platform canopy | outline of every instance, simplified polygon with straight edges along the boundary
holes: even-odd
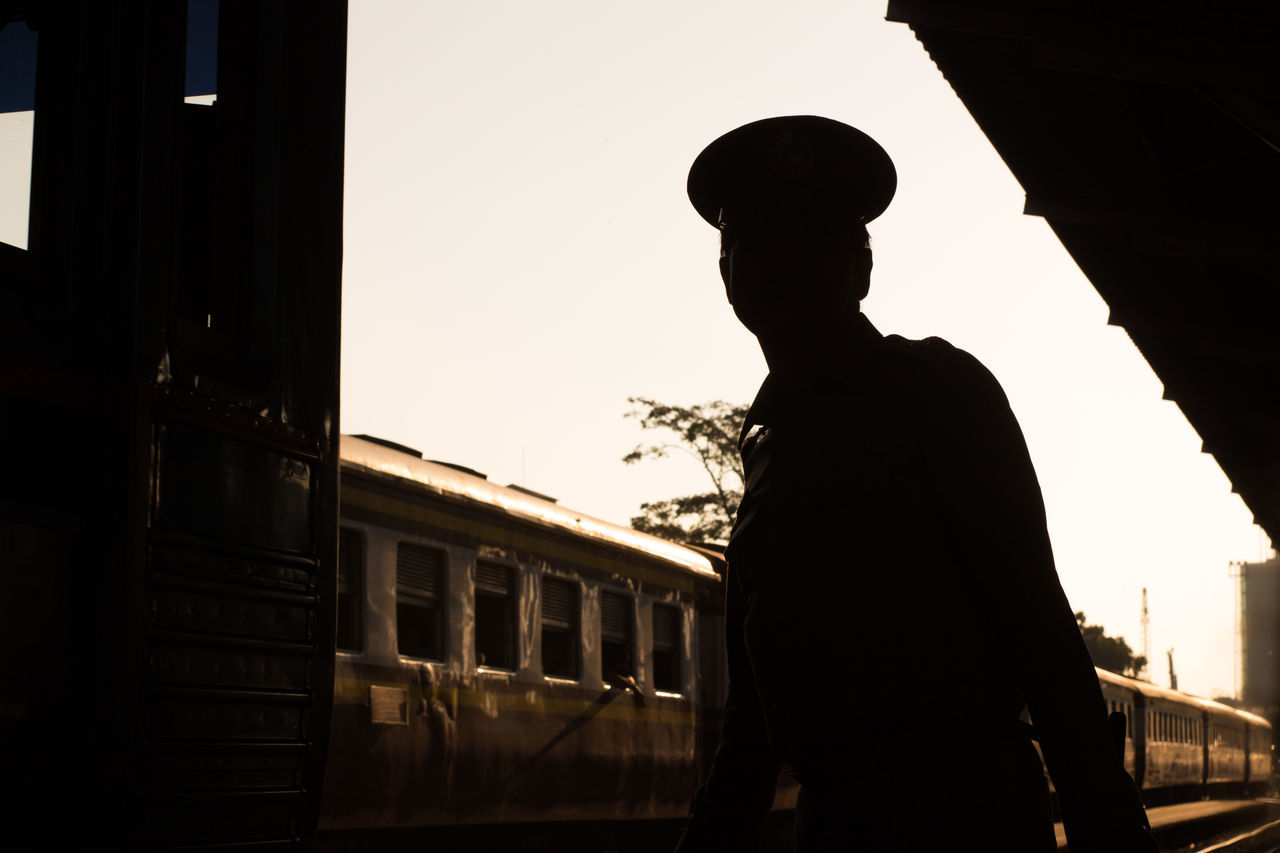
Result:
[[[1275,4],[1108,2],[1084,0],[890,0],[887,20],[908,24],[1026,192],[1025,214],[1043,216],[1110,308],[1110,324],[1124,327],[1164,385],[1164,397],[1177,403],[1273,542],[1280,542],[1280,46],[1280,13]]]

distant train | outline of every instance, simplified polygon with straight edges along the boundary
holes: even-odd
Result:
[[[321,849],[362,849],[402,845],[421,834],[445,832],[448,827],[554,827],[599,822],[635,827],[682,820],[716,745],[726,682],[723,645],[722,560],[714,552],[679,545],[577,513],[525,488],[497,486],[470,469],[424,460],[415,450],[372,437],[342,437],[337,653],[332,732],[320,820]],[[1256,715],[1098,670],[1107,705],[1129,717],[1124,760],[1150,804],[1210,794],[1264,790],[1271,776],[1272,726]],[[795,784],[784,774],[775,809],[794,807]],[[604,847],[627,847],[615,837]]]
[[[1138,784],[1149,806],[1205,796],[1259,794],[1269,789],[1272,775],[1273,733],[1271,724],[1260,716],[1222,704],[1098,669],[1100,684],[1109,712],[1121,711],[1126,715],[1125,766]]]

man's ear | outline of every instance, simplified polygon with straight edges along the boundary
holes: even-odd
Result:
[[[861,302],[866,298],[869,291],[870,279],[873,263],[871,250],[867,248],[861,248],[857,251],[854,275],[854,284],[857,301]]]

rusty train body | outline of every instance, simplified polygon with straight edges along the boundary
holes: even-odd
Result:
[[[710,674],[697,664],[699,612],[716,608],[719,579],[709,555],[582,515],[528,491],[494,485],[473,472],[422,459],[405,447],[344,436],[334,719],[320,825],[322,842],[359,837],[372,830],[451,826],[677,818],[684,813],[697,778],[707,718],[698,708]]]
[[[406,844],[406,836],[466,828],[520,827],[509,843],[539,829],[607,822],[631,829],[611,836],[604,848],[640,849],[673,838],[715,748],[725,688],[721,580],[723,563],[714,552],[685,547],[585,516],[526,489],[497,486],[468,469],[425,460],[415,451],[380,439],[342,437],[338,629],[332,734],[320,820],[321,849],[358,850]],[[1271,726],[1259,716],[1098,670],[1108,708],[1128,716],[1125,761],[1150,803],[1264,789],[1271,775]],[[784,773],[774,810],[784,813],[795,805],[795,783]],[[565,849],[563,839],[543,832],[547,849]],[[659,825],[666,830],[647,836],[636,827]],[[921,768],[921,786],[929,786],[929,768]]]
[[[1126,717],[1125,766],[1139,786],[1148,805],[1168,803],[1208,795],[1239,795],[1263,793],[1272,785],[1273,733],[1271,724],[1263,717],[1224,704],[1098,669],[1099,680],[1109,712],[1122,711]]]

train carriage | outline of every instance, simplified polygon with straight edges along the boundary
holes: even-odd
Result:
[[[1203,718],[1209,702],[1144,682],[1135,682],[1135,690],[1143,697],[1144,751],[1143,788],[1171,791],[1203,783],[1205,764],[1203,737]]]
[[[1109,713],[1122,712],[1126,716],[1124,765],[1141,790],[1147,806],[1211,796],[1239,796],[1245,793],[1262,794],[1271,788],[1272,727],[1265,718],[1209,700],[1097,669],[1101,691]]]
[[[1245,734],[1246,724],[1237,711],[1226,706],[1215,703],[1206,709],[1205,730],[1205,746],[1206,768],[1205,785],[1239,784],[1246,781],[1246,766],[1247,744]]]
[[[1109,713],[1119,712],[1125,714],[1126,724],[1124,751],[1124,765],[1126,770],[1137,780],[1138,754],[1137,746],[1140,741],[1135,737],[1138,733],[1135,723],[1135,703],[1131,680],[1102,669],[1097,670],[1101,691]]]
[[[710,560],[691,549],[578,514],[525,489],[497,486],[473,471],[421,459],[414,450],[378,440],[344,436],[338,633],[333,739],[324,795],[321,832],[475,824],[670,818],[684,816],[699,774],[695,599],[720,586]]]
[[[638,850],[668,845],[714,752],[725,690],[722,558],[716,551],[682,546],[582,515],[526,488],[497,486],[468,468],[423,460],[417,451],[381,439],[348,436],[343,438],[336,675],[332,738],[320,824],[323,849],[400,848],[417,841],[527,843],[530,831],[541,835],[537,849],[561,849],[592,823],[612,827],[603,848]],[[1124,765],[1138,783],[1148,804],[1266,789],[1271,779],[1271,726],[1259,716],[1098,669],[1106,709],[1126,715]],[[783,774],[774,809],[794,809],[795,780]]]
[[[1246,742],[1247,748],[1245,781],[1253,793],[1262,793],[1268,790],[1271,784],[1273,768],[1274,751],[1272,726],[1264,717],[1245,711],[1236,712],[1246,725]]]

